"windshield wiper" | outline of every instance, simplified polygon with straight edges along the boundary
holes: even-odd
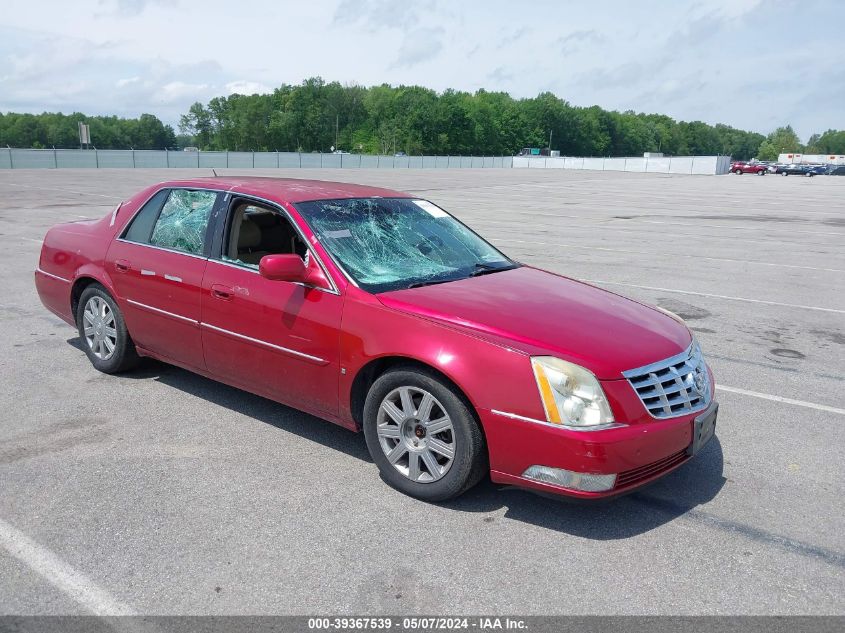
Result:
[[[502,266],[496,266],[491,264],[479,262],[474,265],[474,271],[468,276],[472,277],[513,269],[518,266],[515,264],[510,264]]]
[[[445,283],[456,281],[463,278],[458,277],[458,278],[439,279],[431,280],[420,281],[409,284],[406,288],[408,289],[421,287]]]
[[[416,288],[430,285],[441,284],[486,274],[517,268],[518,264],[513,263],[502,266],[498,266],[482,262],[478,262],[474,264],[474,270],[465,277],[456,277],[444,279],[437,279],[418,281],[410,284],[405,288]]]

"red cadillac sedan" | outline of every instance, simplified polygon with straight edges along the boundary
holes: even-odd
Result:
[[[717,411],[713,377],[694,338],[679,317],[585,283],[519,263],[507,257],[437,205],[408,194],[367,186],[291,179],[228,177],[163,182],[143,190],[100,220],[61,224],[48,230],[34,280],[43,305],[77,329],[93,367],[108,374],[130,370],[146,355],[296,408],[363,434],[385,482],[412,496],[433,501],[455,498],[489,473],[492,481],[587,499],[620,494],[668,473],[690,459],[714,436]]]

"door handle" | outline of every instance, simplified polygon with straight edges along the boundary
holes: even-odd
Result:
[[[232,299],[233,289],[227,286],[220,284],[213,284],[211,287],[211,295],[215,298],[228,301]]]
[[[124,273],[130,271],[130,262],[122,259],[115,260],[115,267],[118,272]]]

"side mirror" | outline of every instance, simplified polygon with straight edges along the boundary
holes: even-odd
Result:
[[[262,257],[259,263],[259,273],[267,279],[275,281],[304,282],[306,278],[306,268],[301,257],[295,254],[273,254]]]
[[[304,263],[301,257],[295,254],[273,254],[262,257],[259,263],[259,273],[268,280],[300,283],[316,288],[331,289],[332,287],[321,267],[317,263],[313,256],[308,257],[308,265]]]

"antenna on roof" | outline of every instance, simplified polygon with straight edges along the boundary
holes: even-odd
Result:
[[[218,175],[216,173],[215,169],[212,168],[212,172],[214,177],[218,177]]]

